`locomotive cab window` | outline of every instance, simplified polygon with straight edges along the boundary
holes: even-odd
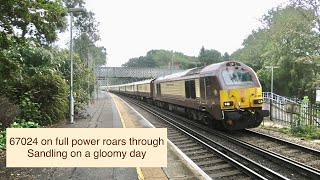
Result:
[[[222,76],[226,85],[236,85],[249,84],[253,84],[254,82],[251,74],[247,71],[243,69],[227,69],[222,71]]]
[[[205,84],[207,87],[211,86],[211,79],[209,77],[205,77]]]
[[[190,98],[195,99],[196,97],[195,82],[195,80],[190,80],[192,81],[185,81],[185,90],[186,98]]]

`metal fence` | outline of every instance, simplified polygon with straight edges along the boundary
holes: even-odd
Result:
[[[288,124],[292,126],[298,125],[309,126],[315,126],[320,127],[320,106],[314,105],[309,102],[299,101],[295,101],[291,99],[274,94],[272,94],[269,92],[264,92],[263,95],[264,103],[263,107],[264,109],[268,109],[270,112],[270,119],[274,121],[278,121],[282,123]]]

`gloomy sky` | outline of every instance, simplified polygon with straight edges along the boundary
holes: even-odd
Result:
[[[86,8],[91,10],[96,14],[96,18],[100,23],[99,28],[102,40],[98,44],[106,47],[108,55],[108,66],[119,66],[134,57],[145,56],[148,51],[152,49],[158,49],[171,50],[184,53],[185,55],[198,56],[201,47],[203,46],[207,49],[216,49],[222,53],[227,52],[230,54],[241,47],[243,41],[252,31],[262,25],[259,21],[262,15],[267,13],[270,8],[278,6],[286,0],[184,0],[87,0]],[[65,35],[66,39],[69,36]]]

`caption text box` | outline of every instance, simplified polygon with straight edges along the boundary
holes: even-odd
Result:
[[[167,167],[167,129],[163,128],[7,128],[7,167],[138,167]]]

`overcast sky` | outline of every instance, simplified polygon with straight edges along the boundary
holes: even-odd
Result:
[[[141,56],[145,56],[147,52],[153,49],[160,49],[171,50],[193,56],[198,56],[201,47],[203,46],[207,49],[216,49],[222,53],[227,52],[230,54],[241,47],[243,41],[253,30],[262,25],[259,21],[262,15],[267,13],[270,8],[278,6],[287,0],[87,0],[86,8],[93,11],[96,15],[96,19],[100,22],[99,30],[102,39],[99,45],[103,45],[107,50],[108,66],[120,66],[131,58]]]

